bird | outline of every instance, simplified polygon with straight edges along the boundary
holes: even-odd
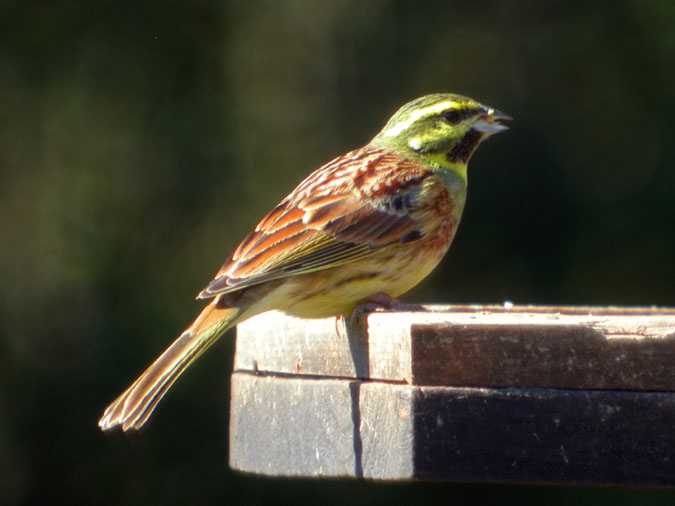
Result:
[[[258,223],[254,230],[245,237],[197,298],[210,300],[189,327],[120,395],[106,408],[98,424],[103,431],[119,428],[126,432],[138,430],[145,425],[160,401],[184,371],[229,329],[255,315],[275,309],[303,319],[350,315],[362,305],[395,300],[430,274],[446,253],[456,233],[465,206],[467,191],[467,165],[479,144],[490,136],[508,129],[509,116],[466,96],[447,93],[435,93],[417,98],[401,106],[367,145],[338,156],[316,169]]]

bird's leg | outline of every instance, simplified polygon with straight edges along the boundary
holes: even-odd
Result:
[[[367,335],[367,319],[370,313],[381,311],[399,311],[403,312],[420,311],[425,309],[422,305],[405,303],[393,298],[384,292],[377,292],[355,307],[346,322],[349,332],[360,331],[363,335]]]

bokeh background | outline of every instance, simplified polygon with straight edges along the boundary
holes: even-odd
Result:
[[[445,90],[469,95],[514,115],[513,129],[483,145],[471,163],[469,199],[463,224],[445,263],[408,298],[417,302],[503,302],[557,304],[675,305],[675,3],[671,1],[425,1],[347,0],[321,1],[59,2],[2,0],[0,8],[0,504],[389,504],[537,502],[547,504],[672,504],[675,496],[663,491],[455,484],[378,484],[343,481],[272,480],[234,474],[226,465],[226,415],[233,342],[225,338],[178,384],[146,431],[135,437],[100,434],[95,424],[102,409],[199,310],[193,298],[252,224],[319,163],[368,141],[401,103],[423,94]]]

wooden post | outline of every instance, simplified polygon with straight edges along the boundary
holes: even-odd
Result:
[[[432,479],[436,480],[647,485],[675,486],[675,309],[559,307],[433,306],[417,312],[376,312],[367,317],[367,332],[349,331],[343,319],[302,320],[275,313],[266,313],[239,326],[232,387],[230,434],[230,466],[238,470],[275,476],[346,476],[387,480]]]

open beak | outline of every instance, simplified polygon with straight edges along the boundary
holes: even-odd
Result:
[[[474,123],[472,128],[482,133],[489,135],[495,134],[507,130],[509,127],[501,122],[506,121],[512,121],[513,118],[506,114],[498,110],[491,108],[486,108],[484,114]]]

